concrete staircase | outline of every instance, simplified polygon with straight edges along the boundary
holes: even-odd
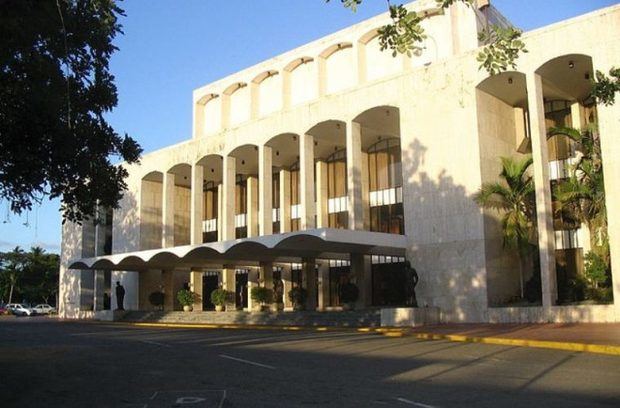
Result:
[[[218,324],[264,325],[301,326],[315,327],[319,326],[342,327],[379,327],[381,322],[381,314],[379,310],[361,310],[356,311],[313,312],[307,311],[283,312],[274,313],[266,312],[247,312],[243,311],[215,312],[208,311],[184,312],[133,311],[127,312],[120,321],[131,322],[172,323]]]

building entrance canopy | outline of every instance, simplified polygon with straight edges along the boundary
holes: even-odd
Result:
[[[257,265],[261,262],[300,262],[302,258],[329,259],[346,259],[351,254],[406,256],[407,236],[356,230],[321,228],[316,229],[195,245],[148,250],[75,260],[69,265],[70,269],[125,270],[132,271],[149,269],[198,268],[220,268],[224,265]]]

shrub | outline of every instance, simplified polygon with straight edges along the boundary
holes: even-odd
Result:
[[[227,290],[220,288],[213,290],[210,295],[211,302],[216,306],[221,305],[219,306],[225,305],[225,304],[228,300],[230,298],[230,294]]]
[[[149,296],[149,302],[155,307],[159,308],[164,305],[164,293],[163,293],[159,291],[155,291],[157,292],[152,292]]]
[[[607,271],[607,266],[603,258],[597,254],[590,251],[584,257],[584,275],[589,284],[595,288],[598,288],[605,285],[607,281],[608,276]]]
[[[177,292],[177,298],[179,302],[182,306],[191,306],[196,302],[197,298],[195,293],[189,290],[185,289],[182,289]]]
[[[296,308],[300,308],[304,306],[306,301],[307,293],[305,289],[301,287],[296,287],[291,289],[288,293],[289,300],[292,302],[294,307]]]
[[[357,301],[359,296],[359,288],[353,283],[349,282],[341,285],[340,290],[340,299],[342,303],[353,303]]]
[[[261,304],[269,304],[273,302],[273,290],[263,287],[252,287],[250,295],[253,301],[259,302]]]

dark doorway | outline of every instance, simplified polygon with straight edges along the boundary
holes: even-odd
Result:
[[[340,297],[340,289],[342,285],[348,283],[350,280],[350,266],[333,266],[329,268],[329,306],[341,306],[342,303]]]
[[[248,270],[237,270],[235,274],[235,302],[237,309],[243,309],[248,307]]]
[[[372,265],[372,302],[373,306],[402,306],[406,304],[407,298],[407,278],[404,267],[404,263],[398,262],[396,263],[384,263]]]
[[[215,305],[211,301],[211,294],[214,290],[218,288],[219,284],[218,279],[218,272],[205,272],[203,276],[202,296],[203,310],[215,310]]]

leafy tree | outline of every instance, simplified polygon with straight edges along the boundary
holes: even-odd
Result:
[[[477,59],[480,64],[480,68],[483,68],[491,75],[505,71],[509,68],[516,69],[516,62],[520,53],[528,52],[520,38],[523,32],[513,27],[502,27],[490,24],[479,33],[479,40],[487,45],[479,52]],[[394,57],[399,53],[410,56],[416,51],[421,50],[421,45],[426,36],[421,25],[422,17],[416,13],[407,9],[403,4],[392,4],[387,0],[388,7],[392,23],[386,25],[379,29],[379,41],[381,50],[391,49]],[[461,2],[472,8],[473,0],[436,0],[437,6],[444,10],[457,2]],[[343,5],[355,12],[363,0],[340,0]]]
[[[592,92],[592,96],[594,96],[598,102],[607,105],[613,105],[615,102],[615,94],[620,91],[620,68],[613,67],[609,72],[609,77],[600,71],[596,71],[595,79],[593,81]]]
[[[474,200],[482,207],[496,210],[503,213],[502,220],[503,244],[505,248],[512,248],[518,251],[520,266],[520,280],[521,298],[524,294],[523,269],[531,248],[530,242],[534,240],[536,235],[535,220],[535,190],[532,178],[528,171],[533,161],[531,157],[527,157],[520,161],[509,157],[502,157],[502,170],[500,174],[502,182],[484,183],[480,189],[474,196]]]
[[[2,296],[8,295],[8,299],[7,303],[12,303],[14,292],[20,288],[21,279],[24,272],[26,261],[23,249],[16,247],[10,252],[0,254],[0,283],[2,291]]]
[[[586,224],[590,232],[591,248],[609,264],[609,258],[605,193],[604,186],[604,180],[599,133],[594,126],[581,131],[567,127],[557,127],[549,130],[548,137],[559,136],[567,137],[575,142],[576,150],[579,152],[576,163],[571,170],[569,178],[560,182],[554,190],[554,195],[558,204],[557,211],[566,211],[570,213],[571,217],[582,223]]]
[[[62,196],[63,219],[78,222],[93,214],[97,203],[115,209],[127,186],[124,180],[128,173],[124,167],[112,165],[112,159],[116,157],[129,163],[136,163],[142,150],[129,135],[120,136],[107,122],[104,116],[118,104],[117,93],[113,75],[109,71],[109,58],[116,49],[112,41],[122,31],[118,19],[123,13],[114,0],[0,0],[0,125],[0,198],[9,201],[12,211],[18,213],[32,208],[33,202],[40,202],[45,197],[53,198]]]

